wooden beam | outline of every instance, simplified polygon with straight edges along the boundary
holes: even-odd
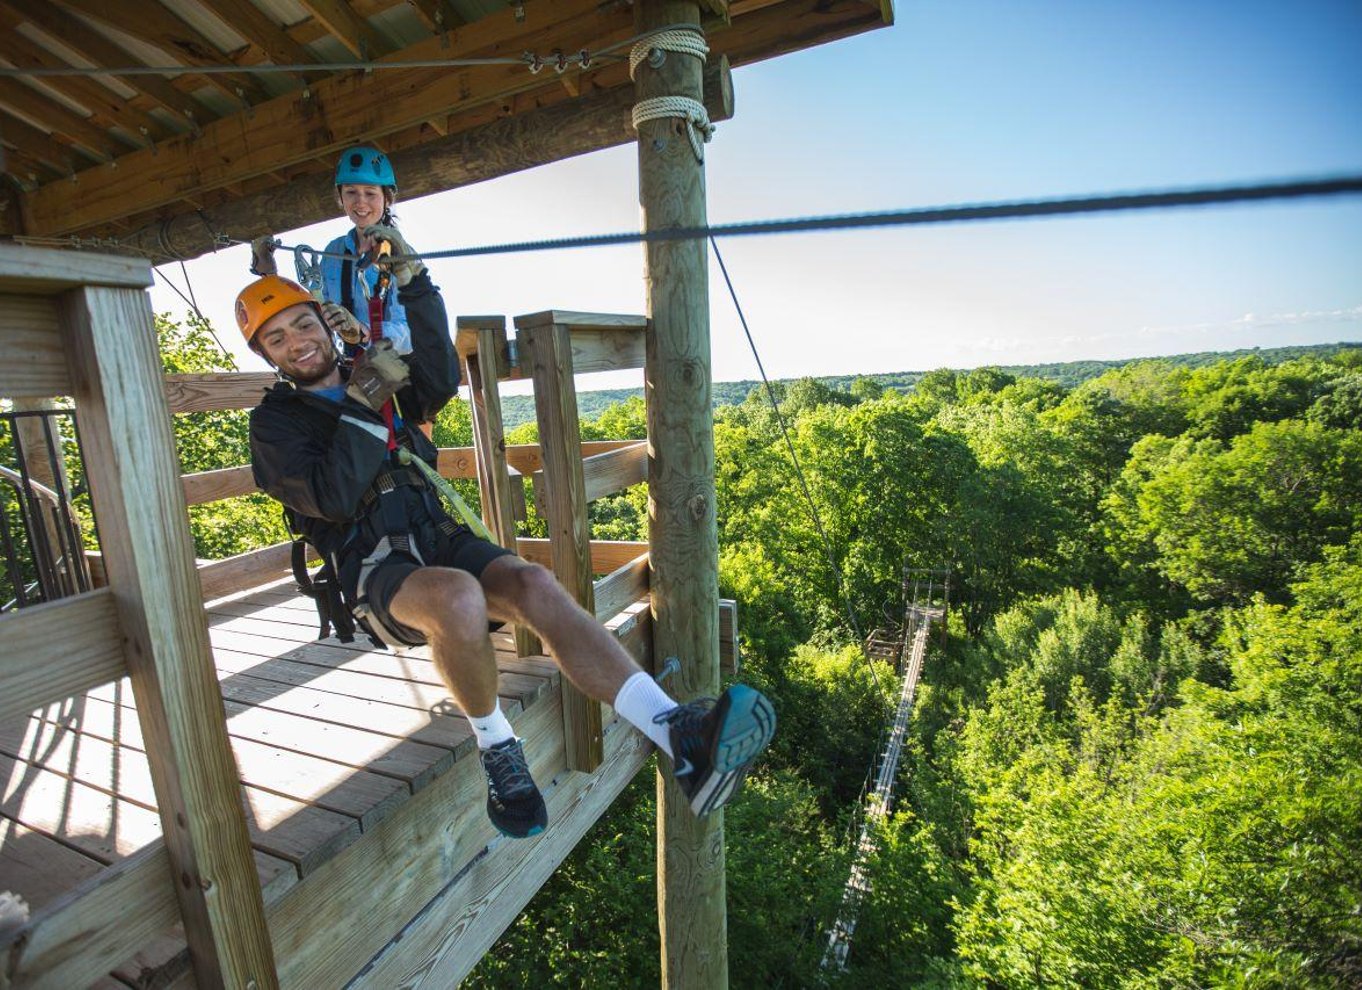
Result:
[[[185,373],[164,375],[163,390],[172,414],[253,408],[260,403],[264,392],[279,380],[273,373]]]
[[[40,307],[28,316],[41,320],[45,332],[59,333],[60,321],[54,304],[39,297],[52,297],[73,288],[94,285],[146,288],[152,284],[151,267],[145,259],[120,255],[66,251],[0,243],[0,295],[7,301],[0,309],[0,319],[4,318],[12,307]],[[14,324],[2,324],[0,328],[6,331]],[[0,393],[10,398],[12,394],[0,388]]]
[[[439,33],[449,31],[468,22],[462,17],[448,0],[410,0],[411,4],[431,30]]]
[[[583,458],[582,463],[586,501],[590,502],[647,481],[647,441],[636,441],[629,445],[612,451]],[[536,471],[532,477],[537,509],[541,515],[546,515],[546,508],[544,504],[545,476],[543,471]]]
[[[200,984],[277,988],[273,954],[229,742],[203,614],[169,416],[163,400],[152,312],[144,291],[89,287],[69,291],[62,300],[77,418],[110,586],[116,597],[132,682],[180,909]],[[70,255],[72,270],[79,274],[80,255]]]
[[[276,65],[293,64],[305,64],[317,61],[310,51],[288,35],[283,26],[275,21],[251,0],[199,0],[225,24],[254,44]],[[307,73],[306,78],[321,78],[325,73]]]
[[[624,541],[594,540],[590,542],[591,570],[594,574],[607,574],[633,561],[650,550],[645,541]],[[520,537],[517,541],[517,551],[519,555],[530,561],[547,565],[551,564],[550,540],[541,538]]]
[[[3,0],[0,5],[22,19],[30,21],[50,35],[97,65],[116,67],[141,64],[140,60],[78,18],[71,16],[56,5],[39,2],[19,7],[11,0]],[[160,77],[138,75],[117,78],[126,85],[146,94],[172,112],[191,121],[199,121],[213,116],[207,109]]]
[[[258,492],[250,465],[234,467],[182,475],[181,482],[187,504],[195,505]]]
[[[300,0],[301,4],[336,38],[359,59],[374,60],[392,52],[393,46],[364,18],[356,14],[345,0]]]
[[[81,155],[80,164],[85,165],[93,156],[82,148],[73,147],[55,140],[46,133],[29,125],[19,118],[0,110],[0,140],[63,176],[68,176],[75,172],[77,161],[76,154]]]
[[[174,134],[165,124],[134,106],[107,87],[94,80],[77,77],[46,77],[44,83],[92,112],[124,127],[134,134],[142,134],[152,141]],[[59,69],[69,67],[66,61],[31,40],[16,29],[23,20],[11,10],[0,7],[0,53],[18,68]]]
[[[634,95],[624,87],[576,100],[562,99],[552,105],[497,119],[389,156],[402,182],[402,195],[408,199],[474,183],[566,158],[630,142],[635,137],[628,118]],[[183,210],[136,231],[127,240],[136,250],[162,253],[167,247],[179,256],[194,257],[216,248],[204,224],[244,240],[281,230],[281,224],[306,225],[338,216],[330,168],[321,173],[301,176],[281,186],[261,190],[243,198],[205,208],[201,218],[196,212]],[[706,76],[714,81],[707,91],[707,106],[712,121],[730,118],[733,103],[723,106],[717,66]]]
[[[283,542],[201,565],[197,568],[201,587],[201,599],[206,601],[254,588],[291,574],[292,542]],[[313,561],[319,560],[309,544],[306,559]]]
[[[102,162],[111,159],[123,149],[110,137],[108,132],[95,125],[87,118],[70,110],[36,90],[14,79],[0,79],[0,102],[51,131],[63,135],[93,152],[91,156]]]
[[[734,677],[740,672],[740,655],[738,633],[738,606],[736,601],[731,599],[719,599],[719,657],[721,677]]]
[[[40,187],[28,199],[34,232],[62,233],[155,207],[340,149],[359,140],[369,141],[424,120],[444,109],[474,106],[543,85],[543,81],[519,64],[332,76],[303,91],[278,97],[252,108],[249,126],[238,116],[209,123],[193,141],[180,137],[161,142],[153,151],[133,152],[123,157],[120,169],[90,174],[79,198],[45,195]],[[623,40],[628,34],[627,14],[597,15],[595,0],[561,0],[555,4],[531,6],[526,24],[517,23],[511,10],[492,14],[460,31],[444,55],[455,58],[482,44],[514,44],[532,48],[556,45],[569,50]],[[412,59],[419,52],[440,52],[438,38],[406,48],[399,56]]]
[[[107,588],[17,610],[0,618],[0,640],[6,644],[0,659],[0,725],[50,703],[60,701],[123,676],[126,672],[122,640],[114,596]]]
[[[654,657],[680,657],[682,666],[667,688],[680,701],[718,693],[718,557],[715,494],[706,241],[645,243],[644,252],[650,328],[647,345],[646,391],[649,445],[649,518]],[[669,769],[658,767],[658,901],[662,954],[662,985],[666,988],[724,988],[728,986],[723,813],[697,818]],[[707,221],[704,170],[684,132],[687,123],[664,119],[641,123],[638,136],[639,196],[646,230],[704,226]],[[675,95],[698,99],[701,92],[701,63],[697,58],[669,56],[659,67],[640,65],[634,90],[638,100]],[[695,0],[638,0],[636,28],[641,31],[700,20]]]
[[[105,0],[59,0],[65,6],[110,26],[159,49],[175,60],[191,66],[218,66],[231,63],[227,55],[215,46],[212,41],[168,8],[159,3],[134,5],[110,3]],[[231,99],[245,103],[261,103],[268,99],[268,92],[248,73],[210,74],[205,77],[209,84],[219,89]]]
[[[470,410],[477,453],[476,466],[484,518],[499,545],[515,551],[517,536],[513,485],[524,486],[521,477],[511,478],[506,456],[506,447],[498,382],[501,377],[507,349],[505,317],[460,317],[457,322],[457,340],[465,341],[462,357],[470,394]],[[527,626],[517,625],[514,631],[518,656],[542,655],[542,643]],[[477,342],[469,350],[467,337],[471,333]]]
[[[599,620],[609,620],[626,607],[633,604],[646,596],[648,592],[649,569],[646,553],[621,566],[595,583],[595,614]]]
[[[596,823],[651,756],[652,748],[641,735],[619,722],[608,735],[602,767],[591,775],[572,774],[556,779],[545,795],[551,821],[542,836],[525,842],[502,843],[444,890],[402,931],[402,939],[389,944],[351,985],[357,990],[381,990],[401,986],[454,987],[462,981],[589,830]]]
[[[48,297],[0,293],[0,341],[8,358],[0,364],[0,394],[8,398],[44,398],[71,394],[71,381],[65,358],[65,347],[54,301]],[[5,249],[11,253],[24,250],[16,245],[8,245]]]
[[[568,328],[550,323],[518,331],[517,339],[533,379],[541,451],[544,459],[546,518],[554,575],[588,613],[594,613],[594,594],[589,545],[590,537],[582,462],[578,454],[581,438]],[[602,760],[601,704],[585,695],[565,678],[562,683],[564,726],[568,764],[571,769],[591,772]]]
[[[0,947],[8,947],[4,973],[14,986],[85,987],[111,971],[155,935],[178,922],[179,914],[174,894],[174,883],[164,845],[158,842],[106,868],[47,909],[37,912],[27,925],[0,940]]]

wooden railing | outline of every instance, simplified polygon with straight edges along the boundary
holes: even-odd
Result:
[[[0,245],[0,350],[0,396],[13,401],[71,396],[101,543],[101,558],[112,585],[0,616],[0,723],[126,676],[131,678],[165,843],[104,872],[34,914],[27,924],[0,935],[0,985],[85,986],[101,978],[169,924],[182,921],[201,985],[277,987],[272,949],[214,672],[166,406],[159,398],[159,357],[146,287],[151,283],[149,265],[143,260]]]

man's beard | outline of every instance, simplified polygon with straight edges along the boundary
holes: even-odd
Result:
[[[337,367],[338,359],[333,351],[330,362],[321,367],[318,371],[304,375],[292,374],[286,376],[297,386],[304,387],[312,385],[330,376]]]

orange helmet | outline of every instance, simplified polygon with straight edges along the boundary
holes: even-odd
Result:
[[[248,345],[254,346],[254,338],[264,323],[277,314],[292,306],[302,303],[316,304],[314,297],[298,283],[277,275],[266,275],[245,287],[238,295],[235,305],[236,322]]]

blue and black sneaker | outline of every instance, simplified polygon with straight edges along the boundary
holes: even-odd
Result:
[[[766,697],[752,688],[739,684],[728,687],[718,699],[702,698],[682,705],[656,717],[655,722],[669,724],[675,777],[695,814],[702,817],[722,807],[737,791],[752,762],[768,745],[775,731],[776,719],[774,709]]]
[[[543,832],[547,823],[546,807],[542,796],[531,776],[520,740],[513,738],[480,752],[481,761],[488,778],[487,813],[494,826],[504,835],[514,838],[526,838]]]

